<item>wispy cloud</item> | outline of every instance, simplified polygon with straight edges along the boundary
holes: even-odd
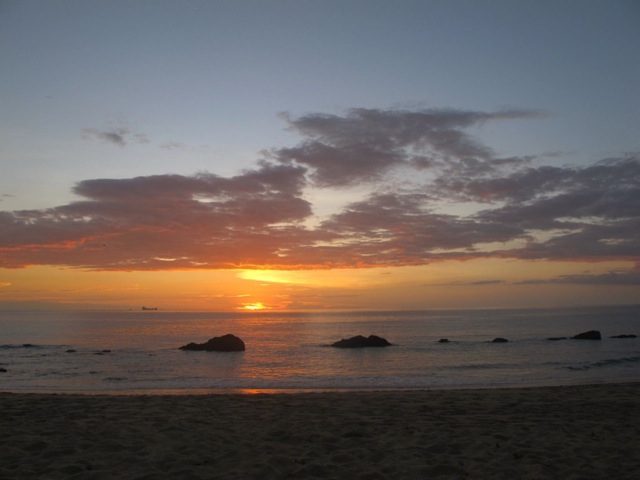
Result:
[[[173,141],[169,141],[159,144],[159,147],[166,150],[170,150],[183,149],[185,148],[185,144],[181,142]]]
[[[464,130],[485,121],[508,121],[539,117],[541,113],[517,110],[488,113],[453,110],[390,111],[354,109],[343,115],[310,114],[296,119],[284,116],[290,127],[303,137],[297,147],[273,149],[252,168],[228,178],[209,173],[191,175],[157,175],[124,179],[92,179],[79,182],[72,191],[83,199],[50,209],[0,212],[0,267],[20,267],[36,264],[64,265],[92,269],[138,270],[192,268],[255,268],[290,269],[418,265],[447,259],[498,258],[577,260],[640,260],[640,154],[630,154],[584,166],[550,166],[533,156],[501,158]],[[311,187],[346,188],[365,184],[373,187],[371,193],[342,205],[337,212],[322,218],[316,217],[307,193]],[[605,276],[564,277],[557,282],[633,282],[633,275],[620,272]],[[396,168],[411,173],[401,189],[387,183],[386,173]],[[129,131],[116,133],[111,141],[128,143],[132,138]],[[442,206],[459,202],[476,208],[447,210]]]
[[[428,284],[425,286],[448,286],[446,287],[453,286],[475,286],[498,285],[506,283],[502,280],[494,279],[496,280],[481,280],[468,282],[462,281],[455,281],[447,283],[438,283]]]
[[[82,137],[85,139],[95,139],[122,147],[132,144],[142,144],[151,143],[148,137],[145,133],[138,132],[128,125],[127,121],[119,121],[117,126],[113,126],[113,125],[103,129],[91,128],[86,128],[82,130]]]
[[[116,125],[112,125],[106,128],[101,129],[93,128],[86,128],[82,130],[82,138],[86,140],[98,140],[105,143],[123,147],[133,145],[150,144],[151,140],[147,134],[138,131],[129,125],[126,120],[119,120]],[[186,145],[182,142],[169,140],[156,144],[156,146],[164,150],[178,150],[185,149]]]
[[[640,261],[633,269],[625,270],[613,271],[601,274],[591,274],[587,273],[575,275],[565,275],[556,277],[549,279],[537,279],[524,281],[518,283],[523,285],[554,284],[600,285],[603,286],[607,285],[624,286],[635,286],[640,285]]]

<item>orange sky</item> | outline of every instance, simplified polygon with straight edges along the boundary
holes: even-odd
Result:
[[[39,267],[0,270],[0,308],[50,308],[73,309],[92,308],[139,309],[143,306],[157,307],[163,310],[269,311],[288,310],[374,310],[489,307],[527,307],[635,303],[638,297],[638,286],[633,286],[552,283],[548,281],[566,275],[578,275],[588,269],[593,275],[630,267],[624,262],[585,265],[579,262],[555,262],[480,260],[465,262],[449,262],[413,267],[295,271],[228,270],[212,271],[201,270],[160,272],[88,272],[69,268]]]

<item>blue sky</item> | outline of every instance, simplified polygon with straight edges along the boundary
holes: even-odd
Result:
[[[421,175],[421,181],[438,179],[441,194],[444,175],[395,170],[414,161],[392,162],[368,172],[346,169],[346,181],[334,183],[341,170],[328,171],[304,145],[319,139],[335,150],[351,144],[328,127],[312,123],[324,114],[337,124],[351,118],[355,130],[374,126],[353,108],[380,113],[379,126],[408,120],[390,112],[427,112],[440,129],[444,125],[443,112],[466,112],[448,132],[460,142],[477,147],[471,154],[483,161],[518,157],[529,169],[545,166],[586,168],[608,158],[637,158],[640,118],[640,7],[636,1],[373,1],[194,1],[35,1],[0,0],[0,63],[2,67],[0,123],[0,212],[28,211],[48,218],[47,210],[81,200],[93,181],[173,174],[188,177],[200,172],[231,179],[268,162],[305,168],[306,183],[299,196],[309,202],[315,217],[298,212],[307,225],[334,225],[359,208],[366,195],[392,191]],[[456,215],[484,209],[477,198],[450,195],[438,198],[438,212]],[[420,149],[423,140],[401,146],[397,152]],[[460,143],[439,152],[443,155],[459,155]],[[26,231],[4,241],[20,246]],[[16,262],[20,264],[51,264],[47,259]],[[623,259],[633,264],[639,252],[631,251]],[[440,252],[444,247],[438,243],[429,252]],[[474,238],[473,246],[490,242]],[[9,252],[5,265],[15,264]],[[618,253],[609,260],[623,261]]]
[[[638,33],[640,9],[635,2],[597,1],[550,2],[474,1],[178,1],[4,1],[0,3],[0,58],[5,68],[0,92],[4,105],[0,119],[4,137],[2,155],[7,163],[21,165],[19,178],[5,177],[9,187],[30,180],[51,187],[52,170],[76,170],[78,175],[64,174],[55,190],[64,195],[71,181],[98,174],[117,175],[170,172],[190,173],[199,169],[236,173],[235,165],[250,166],[262,149],[296,143],[299,138],[284,131],[286,126],[276,115],[285,110],[297,115],[313,112],[335,113],[350,107],[446,107],[485,111],[511,107],[549,111],[549,117],[541,121],[492,126],[481,132],[491,146],[507,154],[536,154],[560,151],[572,154],[566,161],[584,162],[636,148],[640,115]],[[82,140],[83,128],[105,129],[120,123],[149,137],[150,144],[130,149],[108,149]],[[173,142],[184,145],[177,162],[175,152],[158,151],[158,145]]]

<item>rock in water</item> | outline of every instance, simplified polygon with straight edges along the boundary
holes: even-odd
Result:
[[[507,339],[500,337],[496,338],[494,338],[491,343],[507,343],[508,341]]]
[[[240,338],[231,334],[228,334],[221,337],[215,337],[202,344],[190,343],[179,348],[183,350],[196,351],[218,351],[222,352],[245,351],[245,344]]]
[[[610,338],[619,339],[626,339],[637,338],[637,335],[633,334],[621,334],[619,335],[615,335],[610,337]]]
[[[584,332],[579,334],[572,337],[570,338],[581,340],[579,339],[590,340],[601,340],[601,334],[599,331],[595,330],[591,330],[591,331]]]
[[[378,347],[382,347],[391,346],[391,344],[384,338],[373,335],[366,337],[360,335],[353,337],[347,339],[343,339],[339,341],[332,344],[331,347],[344,348],[355,348]]]

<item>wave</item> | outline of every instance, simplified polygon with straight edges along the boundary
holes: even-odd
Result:
[[[571,370],[588,370],[596,368],[610,367],[630,363],[628,364],[636,363],[640,363],[640,356],[634,356],[632,357],[627,357],[612,359],[607,359],[596,362],[580,365],[574,365],[566,367]]]

